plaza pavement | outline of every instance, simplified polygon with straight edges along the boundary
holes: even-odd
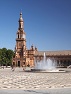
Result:
[[[35,93],[40,94],[71,94],[71,69],[63,69],[68,71],[70,72],[62,73],[38,73],[28,72],[24,72],[22,68],[16,68],[15,71],[12,71],[11,68],[3,68],[5,69],[0,69],[0,94],[8,94],[6,93],[10,94],[10,90],[11,92],[11,94],[37,94]],[[59,91],[58,90],[62,92],[64,92],[66,89],[66,92],[64,93],[55,93]],[[19,93],[14,93],[17,92]]]

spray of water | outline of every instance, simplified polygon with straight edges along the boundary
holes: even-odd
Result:
[[[57,61],[56,63],[55,59],[51,59],[51,58],[46,59],[46,55],[44,51],[44,55],[43,60],[39,61],[35,60],[35,69],[55,69],[57,65]]]

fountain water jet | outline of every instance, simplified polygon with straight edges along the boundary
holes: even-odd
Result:
[[[46,59],[46,56],[44,52],[44,55],[43,60],[39,61],[36,61],[35,59],[35,69],[55,69],[56,65],[57,61],[56,63],[55,60],[50,58]]]
[[[30,69],[33,71],[35,71],[40,72],[38,71],[43,72],[66,72],[64,70],[60,70],[56,68],[57,64],[56,60],[53,58],[52,59],[50,58],[46,59],[46,55],[44,51],[44,55],[43,60],[39,61],[35,59],[35,63],[34,61],[35,64],[34,69]]]

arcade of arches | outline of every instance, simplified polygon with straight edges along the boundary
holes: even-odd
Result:
[[[71,65],[71,50],[66,50],[62,51],[45,51],[46,57],[47,60],[49,58],[55,60],[57,64],[58,67],[66,67],[70,65]],[[35,55],[34,55],[36,60],[42,60],[44,56],[43,57],[44,53],[43,51],[37,51]]]

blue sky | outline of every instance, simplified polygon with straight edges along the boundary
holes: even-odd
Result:
[[[22,10],[24,22],[24,29],[26,34],[27,48],[29,49],[32,44],[38,48],[38,50],[45,50],[43,51],[50,50],[71,50],[71,0],[0,0],[0,48],[6,47],[8,49],[14,49],[16,43],[15,38],[16,40],[16,33],[18,29],[18,23],[20,11]]]

